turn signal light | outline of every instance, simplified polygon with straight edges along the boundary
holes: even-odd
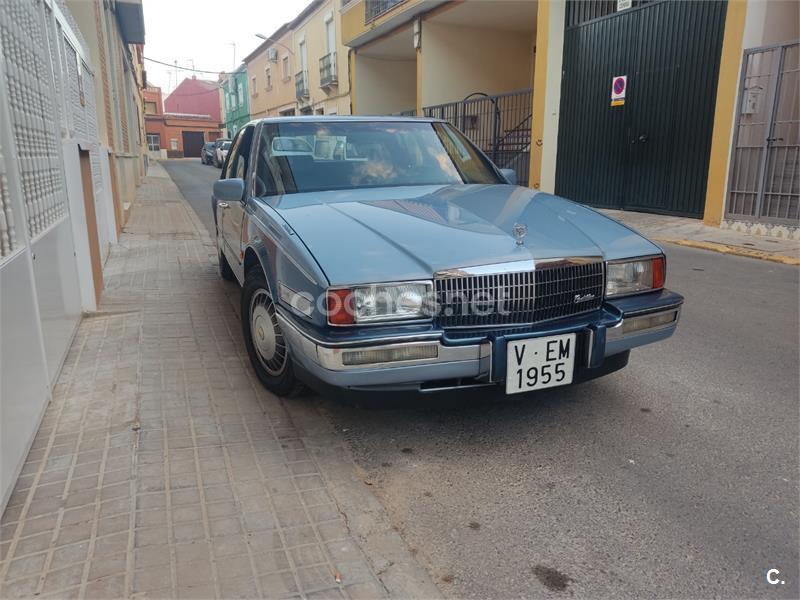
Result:
[[[352,290],[348,289],[335,289],[327,291],[326,300],[328,322],[332,325],[351,325],[355,323],[355,319],[354,300]]]
[[[663,288],[665,284],[666,272],[666,260],[664,256],[661,256],[654,259],[652,265],[653,289],[657,290]]]

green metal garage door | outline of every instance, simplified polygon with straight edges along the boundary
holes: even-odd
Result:
[[[556,181],[557,194],[590,205],[698,217],[703,213],[726,4],[722,1],[668,1],[635,3],[633,8],[616,12],[616,2],[585,2],[569,0],[567,6]],[[616,84],[625,89],[623,102],[612,107],[612,81],[619,76],[628,80]]]

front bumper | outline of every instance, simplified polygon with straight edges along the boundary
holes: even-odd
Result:
[[[278,319],[295,361],[302,370],[326,384],[341,388],[371,390],[417,390],[424,391],[498,384],[506,379],[506,341],[576,332],[578,336],[575,382],[589,379],[622,367],[627,361],[627,353],[633,348],[669,338],[676,329],[683,297],[667,290],[654,292],[606,302],[600,310],[575,317],[530,326],[510,327],[503,330],[483,329],[448,331],[430,329],[388,334],[384,332],[342,338],[341,333],[335,338],[312,331],[289,313],[278,309]]]

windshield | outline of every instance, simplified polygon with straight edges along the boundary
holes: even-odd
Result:
[[[265,195],[385,186],[438,185],[469,183],[503,183],[492,166],[462,134],[447,123],[409,122],[294,122],[264,124],[262,131],[256,172],[258,196]]]
[[[223,151],[224,150],[228,150],[230,148],[231,144],[231,142],[224,142],[221,147]]]

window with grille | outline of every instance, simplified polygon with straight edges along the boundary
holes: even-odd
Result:
[[[0,40],[5,67],[6,93],[13,107],[23,107],[11,111],[11,133],[16,145],[16,155],[19,172],[19,185],[22,191],[24,216],[30,238],[39,236],[67,214],[65,180],[60,153],[60,139],[57,108],[52,93],[52,72],[41,15],[36,4],[27,2],[5,4],[1,14],[4,27]]]
[[[148,150],[156,152],[160,150],[160,134],[147,134],[147,140]]]

